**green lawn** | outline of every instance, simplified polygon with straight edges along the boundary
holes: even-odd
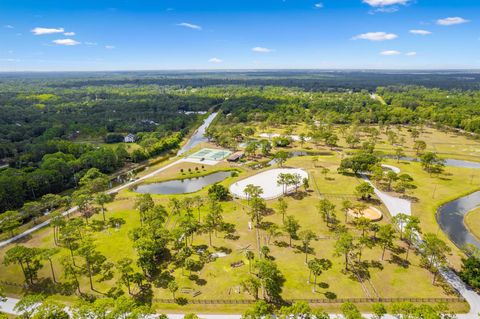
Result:
[[[322,283],[322,287],[318,287],[316,292],[312,292],[312,286],[307,283],[308,270],[304,262],[304,255],[297,248],[279,247],[272,242],[269,246],[273,257],[286,279],[282,294],[283,298],[325,298],[325,292],[333,293],[339,298],[358,298],[376,295],[375,291],[382,297],[415,297],[422,298],[452,296],[439,285],[431,285],[431,274],[419,265],[419,258],[411,253],[408,267],[401,267],[395,262],[405,256],[401,253],[397,255],[387,253],[385,260],[381,261],[381,249],[364,250],[364,259],[378,266],[369,268],[370,282],[363,287],[353,275],[343,273],[343,257],[334,256],[334,246],[335,240],[317,212],[316,206],[321,194],[325,194],[337,206],[337,218],[343,222],[343,214],[340,210],[342,201],[345,196],[352,196],[355,186],[362,181],[354,177],[336,174],[341,156],[336,154],[329,156],[318,156],[318,161],[314,163],[312,156],[290,158],[285,165],[303,168],[310,173],[312,190],[304,197],[287,196],[288,214],[294,215],[299,221],[303,229],[310,229],[316,232],[322,239],[312,244],[313,251],[316,257],[331,259],[334,267],[320,276],[318,281]],[[227,299],[247,299],[251,297],[243,293],[237,294],[235,290],[248,275],[248,261],[244,258],[243,249],[247,247],[256,251],[255,231],[248,229],[249,218],[246,212],[246,201],[231,201],[223,203],[225,221],[236,225],[237,240],[232,240],[219,236],[213,238],[212,253],[222,246],[232,251],[227,256],[205,265],[196,275],[205,282],[194,282],[171,265],[169,268],[181,287],[188,287],[201,292],[197,299],[216,299],[220,297]],[[447,180],[430,177],[421,170],[417,163],[399,163],[398,166],[413,176],[419,188],[412,193],[420,198],[419,203],[414,205],[414,212],[422,219],[422,224],[427,231],[433,231],[434,209],[444,198],[446,191],[450,190],[451,197],[475,188],[460,182],[471,172],[467,170],[457,169],[447,171],[454,174]],[[126,224],[117,230],[111,229],[93,234],[99,249],[112,263],[126,256],[135,259],[136,255],[128,235],[130,230],[139,226],[139,215],[133,208],[135,193],[127,189],[118,194],[115,202],[108,205],[108,216],[125,218]],[[23,243],[28,246],[49,247],[53,245],[52,231],[49,227],[38,232]],[[0,279],[21,283],[23,279],[18,266],[6,266],[0,265]],[[182,176],[179,170],[184,164],[180,164],[162,173],[152,180],[169,179]],[[242,170],[238,177],[230,177],[221,183],[227,185],[260,171]],[[99,291],[106,291],[115,284],[115,279],[94,284]],[[154,293],[155,298],[171,298],[170,292],[166,289],[155,287]],[[208,244],[208,235],[196,235],[194,245]],[[278,213],[266,216],[265,220],[281,224],[281,217]],[[154,200],[167,206],[170,196],[154,195]],[[433,200],[429,197],[433,186],[438,179],[437,194]],[[230,264],[241,260],[245,261],[245,266],[233,269]],[[45,266],[40,273],[40,277],[50,277],[50,269]],[[207,172],[219,169],[225,169],[229,166],[225,164],[217,167],[205,167]],[[83,277],[82,282],[82,290],[89,292],[87,279]],[[324,177],[319,166],[330,168],[330,172]],[[12,294],[18,294],[19,290],[6,286],[6,291]],[[268,201],[268,207],[275,209],[277,200]],[[221,306],[217,308],[227,311],[240,308]],[[55,262],[57,275],[61,273],[57,256]],[[207,192],[204,188],[194,195],[206,196]],[[279,242],[288,241],[286,235],[275,239]],[[262,242],[266,241],[266,235],[261,233]],[[380,223],[385,223],[389,221],[388,215]],[[58,297],[63,300],[72,300],[71,297]],[[173,216],[169,228],[176,222]],[[385,208],[380,205],[379,209],[386,213]],[[186,195],[174,195],[174,197],[182,198]],[[61,254],[68,254],[67,250],[63,249]],[[206,208],[202,208],[202,214],[206,214]],[[294,241],[294,245],[300,245],[300,241]],[[2,260],[5,248],[0,253]],[[415,281],[415,290],[410,286]],[[391,164],[398,165],[391,160]],[[351,223],[346,226],[352,228]],[[102,218],[98,215],[93,218]]]

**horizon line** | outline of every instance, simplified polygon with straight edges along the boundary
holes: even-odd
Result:
[[[214,69],[204,68],[184,69],[180,68],[176,69],[120,69],[76,70],[18,70],[0,71],[0,74],[25,73],[88,73],[103,72],[107,73],[120,72],[200,72],[247,72],[268,71],[272,72],[279,71],[321,71],[325,72],[346,71],[402,71],[406,72],[411,71],[459,71],[469,73],[475,73],[480,72],[480,67],[476,68],[236,68]]]

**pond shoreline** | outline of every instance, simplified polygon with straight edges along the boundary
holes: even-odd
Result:
[[[468,213],[477,208],[480,207],[480,190],[477,190],[466,195],[461,196],[453,200],[447,202],[439,206],[436,211],[436,219],[439,226],[452,242],[461,250],[466,244],[472,244],[479,248],[480,248],[480,239],[473,234],[468,228],[465,223],[465,217]]]

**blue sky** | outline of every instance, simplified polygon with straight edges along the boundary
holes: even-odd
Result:
[[[426,69],[457,68],[480,68],[480,1],[476,0],[262,0],[80,0],[0,0],[0,71],[124,70],[209,69],[297,69],[306,68],[329,69],[343,68]]]

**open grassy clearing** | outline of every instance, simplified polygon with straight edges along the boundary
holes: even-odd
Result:
[[[286,166],[304,168],[310,175],[311,191],[300,196],[287,196],[288,214],[294,215],[299,221],[303,229],[312,229],[321,239],[312,244],[314,254],[319,258],[327,258],[332,260],[333,268],[321,275],[318,281],[322,283],[314,294],[311,285],[307,284],[308,269],[304,263],[305,255],[295,246],[300,245],[300,241],[294,241],[294,248],[276,246],[273,241],[288,242],[287,235],[272,239],[269,246],[270,252],[286,279],[282,296],[286,298],[325,298],[325,292],[333,293],[339,298],[359,298],[378,295],[382,297],[413,297],[424,298],[453,296],[440,285],[431,285],[431,274],[420,266],[420,259],[411,253],[408,266],[400,266],[399,262],[404,256],[400,249],[397,253],[387,253],[385,260],[381,262],[381,249],[377,247],[371,250],[366,249],[363,259],[376,266],[369,268],[370,282],[363,287],[353,275],[343,273],[344,264],[342,256],[334,256],[335,239],[317,212],[316,205],[321,196],[325,196],[337,206],[337,217],[343,224],[344,216],[340,210],[342,202],[346,197],[352,200],[355,186],[362,181],[354,177],[337,174],[336,169],[341,161],[341,155],[336,153],[328,156],[308,156],[292,158],[287,161]],[[211,252],[222,250],[229,252],[226,256],[206,264],[202,270],[197,273],[198,279],[193,281],[188,278],[186,271],[184,276],[180,268],[169,267],[171,275],[175,277],[180,287],[188,287],[202,292],[196,299],[216,299],[220,297],[226,299],[247,299],[252,298],[244,293],[239,294],[234,291],[249,274],[247,261],[243,255],[246,248],[256,251],[255,231],[247,229],[249,218],[247,214],[246,201],[230,201],[222,203],[225,221],[235,225],[238,240],[229,240],[222,236],[214,237]],[[137,193],[127,189],[119,192],[114,203],[108,204],[108,216],[121,217],[127,222],[119,229],[111,229],[93,234],[99,250],[111,261],[115,262],[124,257],[136,258],[136,254],[128,235],[130,230],[140,226],[138,213],[132,208]],[[429,209],[428,190],[423,190],[431,184],[432,177],[422,172],[418,163],[400,163],[399,166],[414,177],[419,188],[412,194],[420,198],[420,209]],[[23,243],[28,246],[37,247],[51,247],[53,243],[52,229],[48,228],[40,231]],[[457,183],[458,191],[467,191],[471,189],[459,182],[470,170],[458,169],[463,175],[454,174],[451,180],[441,180],[444,184],[438,186],[438,203],[447,190]],[[148,181],[157,181],[183,177],[179,168],[195,167],[199,165],[181,162]],[[18,266],[6,266],[0,265],[0,280],[22,283],[23,279]],[[238,177],[229,177],[220,184],[228,186],[235,181],[257,173],[262,170],[248,170],[242,170]],[[168,207],[168,200],[173,197],[180,199],[190,195],[152,195],[155,201]],[[171,293],[161,286],[154,288],[154,297],[159,298],[171,298]],[[99,291],[106,291],[115,284],[115,279],[94,284]],[[228,163],[215,166],[205,166],[205,173],[231,168]],[[208,245],[208,235],[195,235],[194,245]],[[58,262],[62,255],[68,255],[68,250],[63,250],[61,254],[55,257],[55,269],[58,275],[62,272]],[[282,218],[278,213],[266,216],[265,220],[280,224]],[[422,225],[431,222],[429,218],[433,213],[418,214],[422,221]],[[50,272],[47,266],[40,271],[40,277],[50,277]],[[243,260],[246,265],[233,269],[229,264]],[[177,219],[172,215],[167,224],[167,228],[173,228]],[[82,276],[82,289],[88,291],[88,279]],[[7,293],[18,294],[18,288],[6,286]],[[268,201],[268,207],[275,209],[277,200]],[[320,166],[329,168],[330,172],[325,176],[321,171]],[[207,190],[203,189],[193,195],[207,196]],[[74,297],[58,297],[69,302]],[[381,223],[387,223],[389,219],[386,214]],[[203,217],[206,213],[206,207],[200,209]],[[235,307],[219,306],[227,311]],[[416,282],[416,289],[411,289],[411,282]],[[348,222],[347,227],[358,234]],[[262,241],[266,242],[266,234],[262,234]],[[379,209],[386,213],[385,208],[379,205]],[[2,260],[5,248],[0,253]],[[192,309],[202,309],[191,305]],[[176,295],[190,297],[179,293]],[[95,219],[102,218],[98,214]],[[398,165],[393,160],[391,164]]]
[[[430,151],[438,153],[441,157],[446,158],[474,161],[480,161],[480,142],[470,136],[457,134],[457,133],[441,131],[437,129],[429,127],[424,127],[420,130],[420,135],[415,139],[425,141],[427,145],[426,151]],[[359,134],[360,140],[364,141],[368,140],[368,135],[361,130],[366,127],[379,129],[380,133],[376,147],[376,149],[393,155],[397,147],[402,147],[406,155],[414,157],[417,154],[413,148],[414,142],[408,126],[391,126],[390,128],[397,136],[397,145],[391,145],[385,132],[385,128],[381,129],[378,125],[360,125],[353,129],[351,125],[336,125],[331,127],[339,137],[338,146],[347,151],[351,149],[345,140],[345,135],[351,130]],[[288,133],[292,135],[309,134],[310,128],[305,124],[301,124],[294,126],[282,126],[262,129],[262,125],[256,123],[253,127],[255,128],[257,135],[261,133],[270,133],[285,134],[287,130],[292,131]],[[304,148],[315,150],[329,150],[329,148],[324,146],[323,143],[315,144],[314,141],[308,141],[304,143]],[[294,142],[292,147],[301,147],[300,142]],[[403,138],[403,142],[399,141]]]

